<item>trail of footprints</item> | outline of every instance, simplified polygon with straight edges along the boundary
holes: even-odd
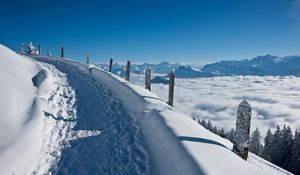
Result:
[[[44,114],[43,123],[43,137],[42,148],[39,155],[38,160],[39,161],[35,169],[32,174],[50,174],[51,170],[57,168],[57,164],[61,156],[62,150],[67,147],[70,140],[75,139],[91,136],[95,135],[100,134],[100,131],[76,131],[76,132],[72,130],[76,123],[76,98],[74,89],[69,86],[66,75],[57,70],[54,66],[47,64],[42,65],[49,70],[49,76],[46,81],[51,81],[48,94],[46,97],[40,97],[44,100],[46,104],[43,110]]]

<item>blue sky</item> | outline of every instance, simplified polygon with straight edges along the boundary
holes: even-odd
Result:
[[[20,43],[32,41],[41,44],[44,52],[49,50],[58,55],[61,44],[65,46],[65,56],[82,60],[88,50],[91,54],[91,59],[96,62],[106,62],[111,56],[117,60],[123,62],[129,59],[135,62],[158,62],[162,61],[196,63],[207,62],[224,59],[239,59],[252,58],[258,55],[272,54],[280,56],[300,54],[300,0],[294,0],[194,0],[159,0],[97,0],[92,1],[88,0],[61,1],[51,0],[35,1],[31,0],[21,1],[10,0],[1,2],[0,11],[0,42],[16,51],[19,47]]]

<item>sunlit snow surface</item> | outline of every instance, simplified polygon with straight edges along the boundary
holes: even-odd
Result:
[[[202,119],[208,119],[212,121],[212,123],[227,130],[235,127],[235,122],[239,103],[243,100],[248,100],[252,108],[252,115],[251,128],[252,130],[258,127],[264,136],[268,128],[275,129],[276,125],[281,125],[286,124],[292,127],[292,129],[300,128],[300,118],[299,114],[300,110],[300,78],[290,76],[284,77],[264,76],[266,77],[250,76],[233,76],[231,77],[198,78],[196,79],[176,79],[174,107],[186,113],[191,117]],[[168,85],[158,84],[152,84],[152,91],[160,97],[167,101],[168,95]],[[135,74],[133,80],[135,84],[143,85],[143,76]]]

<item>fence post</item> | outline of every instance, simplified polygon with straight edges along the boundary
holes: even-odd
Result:
[[[145,88],[149,90],[150,92],[151,90],[151,68],[149,67],[147,67],[145,71]]]
[[[86,63],[89,68],[90,60],[90,53],[88,51],[86,54]]]
[[[236,129],[235,134],[233,140],[234,143],[233,148],[233,152],[234,152],[242,158],[242,159],[247,160],[248,156],[249,139],[250,135],[251,114],[251,107],[249,103],[245,100],[243,100],[239,105],[236,123]]]
[[[20,53],[24,53],[24,43],[21,44]]]
[[[41,45],[39,43],[38,52],[39,50],[39,55],[41,55]]]
[[[61,58],[64,58],[64,47],[62,45],[61,50]]]
[[[169,86],[169,95],[168,104],[171,106],[173,106],[174,90],[175,80],[175,74],[173,69],[170,73]]]
[[[109,72],[112,72],[112,70],[113,58],[110,58],[109,68]]]
[[[130,66],[131,62],[129,61],[127,62],[126,71],[126,80],[129,81],[130,79]]]

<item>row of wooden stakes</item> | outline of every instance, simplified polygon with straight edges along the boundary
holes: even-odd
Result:
[[[170,71],[169,82],[169,91],[168,104],[171,106],[173,106],[174,96],[175,77],[175,74],[173,70]],[[145,70],[145,88],[150,91],[151,91],[151,68],[149,67],[148,66]],[[130,73],[131,61],[127,61],[126,70],[126,74],[125,79],[126,81],[130,81]],[[112,73],[113,59],[111,58],[109,62],[109,64],[108,71]],[[88,56],[87,59],[88,61]]]
[[[169,89],[168,104],[171,106],[173,106],[174,98],[174,93],[175,79],[175,75],[174,70],[172,70],[170,71],[169,80]],[[145,71],[145,88],[151,91],[151,68],[147,67]],[[126,75],[125,79],[126,81],[130,81],[130,72],[131,62],[129,61],[127,61],[126,70]],[[109,64],[108,71],[112,73],[113,59],[111,58],[109,62]],[[86,56],[86,64],[89,65],[90,63],[90,59],[89,52]],[[61,58],[64,58],[64,48],[62,45],[61,50]]]

